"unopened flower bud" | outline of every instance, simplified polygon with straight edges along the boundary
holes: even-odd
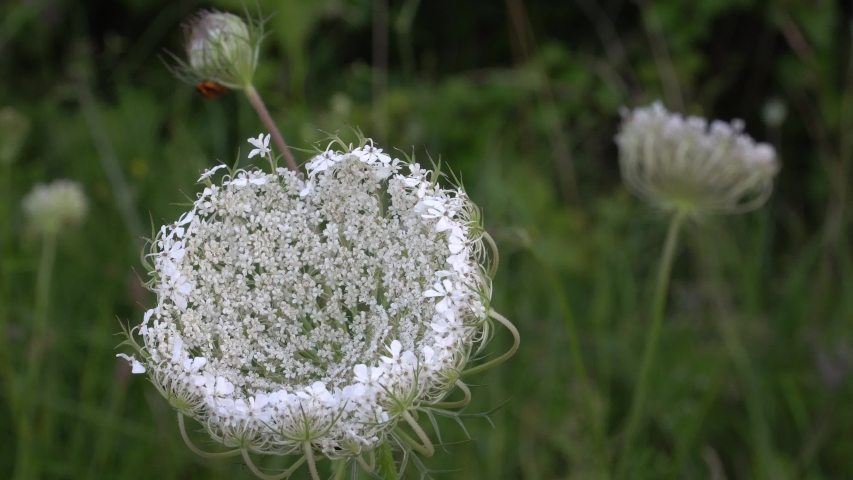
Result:
[[[182,67],[197,80],[208,80],[233,89],[241,89],[251,84],[257,64],[259,36],[242,18],[229,13],[201,11],[185,24],[186,42],[185,46],[189,64]]]
[[[31,127],[30,120],[25,116],[16,110],[10,107],[0,108],[0,165],[9,165],[15,161],[18,156]]]
[[[623,112],[623,122],[616,140],[620,154],[620,165],[624,182],[636,195],[666,210],[675,211],[690,215],[709,213],[738,213],[758,208],[766,201],[772,191],[773,179],[779,168],[775,150],[770,144],[756,142],[743,132],[743,121],[735,120],[730,123],[715,120],[709,124],[704,118],[683,116],[668,112],[659,102],[650,106]]]
[[[22,204],[25,213],[32,225],[44,234],[55,234],[64,228],[78,226],[84,220],[88,207],[87,199],[80,185],[76,182],[68,180],[57,180],[49,184],[39,184],[23,199]]]

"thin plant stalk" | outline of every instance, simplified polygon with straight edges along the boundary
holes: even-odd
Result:
[[[721,292],[719,300],[719,311],[717,324],[724,347],[742,383],[751,436],[750,441],[755,458],[753,475],[757,478],[777,478],[782,474],[776,470],[774,459],[772,436],[761,396],[761,380],[751,360],[732,315],[727,312],[727,296],[719,259],[713,242],[704,241],[699,244],[704,252],[711,275],[711,281],[716,290]]]
[[[460,377],[465,377],[488,370],[497,366],[504,362],[514,355],[518,349],[520,344],[520,336],[518,331],[514,325],[503,316],[491,308],[488,315],[502,324],[510,331],[513,337],[513,344],[508,351],[499,357],[483,364],[464,370],[460,372]]]
[[[623,478],[622,474],[625,467],[626,457],[631,450],[639,426],[643,418],[650,374],[656,353],[661,332],[670,276],[675,255],[680,228],[684,220],[684,212],[676,212],[671,218],[663,250],[658,269],[651,314],[651,322],[647,336],[639,377],[632,401],[624,433],[621,457],[617,471],[617,478]]]
[[[777,478],[780,473],[776,471],[773,459],[772,437],[770,433],[759,390],[760,381],[741,339],[738,330],[730,318],[721,318],[717,322],[720,330],[724,345],[730,358],[743,382],[745,402],[752,436],[751,440],[756,458],[756,471],[753,471],[757,478]]]
[[[600,420],[600,416],[596,414],[595,400],[581,349],[579,330],[569,301],[565,294],[563,284],[556,273],[547,261],[540,257],[538,253],[532,248],[528,248],[529,251],[538,262],[544,271],[554,291],[561,311],[574,369],[574,374],[580,383],[584,392],[585,402],[593,423],[594,433],[597,442],[601,448],[606,447],[606,442],[604,426]]]
[[[9,400],[10,413],[14,419],[18,408],[16,401],[16,397],[14,389],[14,377],[7,337],[8,327],[8,319],[10,315],[10,282],[7,273],[7,262],[3,260],[0,264],[0,377],[6,386]],[[7,257],[7,246],[10,242],[11,234],[11,218],[9,206],[13,205],[11,187],[11,165],[5,164],[0,178],[2,185],[0,189],[6,197],[4,201],[0,201],[0,260]]]
[[[137,207],[127,180],[124,175],[121,165],[110,140],[98,109],[96,101],[86,80],[82,78],[76,81],[75,90],[86,125],[92,137],[100,161],[108,180],[116,206],[128,231],[132,236],[136,244],[136,251],[142,248],[142,239],[145,235],[146,229],[137,212]]]
[[[281,152],[287,164],[288,168],[294,172],[298,173],[298,166],[279,130],[273,120],[263,101],[254,86],[250,84],[244,90],[246,97],[254,108],[265,126],[273,137],[273,140]]]
[[[29,347],[29,356],[20,400],[17,404],[22,408],[19,413],[18,430],[17,457],[14,478],[18,479],[37,478],[37,467],[33,461],[35,406],[38,402],[36,396],[36,381],[39,376],[44,353],[47,341],[45,334],[47,323],[51,279],[55,260],[56,244],[56,235],[52,233],[44,233],[42,240],[42,246],[35,288],[35,298],[32,335]]]
[[[314,457],[313,448],[310,442],[304,442],[303,448],[305,455],[304,455],[307,460],[310,475],[313,480],[321,480],[317,469],[316,464]]]

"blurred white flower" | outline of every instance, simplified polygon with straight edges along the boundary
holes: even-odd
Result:
[[[23,209],[30,223],[42,233],[51,235],[56,234],[64,228],[75,227],[82,223],[88,210],[88,201],[79,183],[68,180],[57,180],[49,184],[37,184],[30,193],[25,196],[22,202]]]
[[[787,106],[785,102],[779,98],[775,97],[767,101],[762,108],[762,119],[767,126],[773,128],[778,128],[784,123],[787,117]]]
[[[629,189],[638,196],[666,210],[677,211],[690,215],[709,213],[737,213],[754,209],[765,203],[772,190],[774,177],[780,168],[772,145],[756,142],[743,132],[744,123],[736,119],[730,123],[719,121],[708,122],[700,117],[685,117],[667,111],[659,102],[650,106],[622,111],[623,120],[620,132],[616,137],[623,180]]]

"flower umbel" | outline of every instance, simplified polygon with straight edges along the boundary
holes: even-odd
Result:
[[[516,339],[512,352],[476,368],[477,372],[503,361],[517,348],[516,330],[491,308],[490,264],[483,245],[484,229],[470,213],[477,209],[460,188],[442,189],[437,182],[440,174],[411,163],[404,173],[402,163],[363,140],[356,148],[335,140],[344,149],[320,151],[307,165],[308,179],[282,167],[272,173],[238,170],[224,176],[221,185],[208,185],[178,222],[162,227],[152,242],[148,259],[151,278],[147,286],[158,295],[158,305],[147,312],[139,329],[143,344],[127,339],[141,357],[125,357],[138,373],[146,370],[159,390],[181,414],[195,418],[216,441],[249,459],[248,453],[302,456],[316,475],[315,456],[366,462],[360,457],[393,439],[404,448],[430,454],[434,449],[409,412],[449,406],[440,402],[457,386],[470,398],[462,377],[472,353],[489,339],[494,319],[509,327]],[[423,446],[401,431],[399,422],[414,429]],[[250,140],[262,156],[267,143],[260,137]]]
[[[55,235],[63,228],[74,227],[82,223],[88,208],[88,202],[81,186],[76,182],[68,180],[57,180],[49,184],[38,184],[33,189],[22,201],[24,211],[30,223],[43,234]]]
[[[736,213],[752,210],[764,204],[772,191],[773,179],[779,168],[774,147],[765,143],[758,143],[743,132],[743,122],[736,120],[730,123],[714,120],[710,124],[703,118],[691,116],[685,118],[678,114],[669,112],[658,102],[650,106],[622,111],[623,120],[621,129],[616,139],[620,154],[620,165],[624,182],[638,196],[666,210],[680,212],[686,215],[696,215],[708,213]]]

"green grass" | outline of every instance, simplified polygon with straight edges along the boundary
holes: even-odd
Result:
[[[620,458],[632,479],[779,478],[834,479],[853,477],[853,412],[848,407],[853,399],[853,251],[851,245],[851,40],[844,10],[827,0],[802,6],[743,0],[696,2],[662,1],[640,10],[633,1],[606,2],[473,2],[452,6],[443,2],[391,1],[387,89],[375,88],[370,63],[375,22],[368,2],[259,2],[273,16],[257,85],[290,146],[305,148],[328,132],[358,127],[385,146],[430,153],[460,174],[470,196],[483,208],[486,226],[501,250],[501,266],[494,283],[493,305],[518,326],[523,343],[515,358],[471,380],[473,400],[465,413],[495,412],[465,420],[468,435],[452,421],[440,421],[442,444],[424,464],[440,479],[607,479]],[[0,6],[0,106],[12,106],[28,116],[34,125],[15,164],[0,170],[0,388],[0,477],[9,478],[22,454],[39,473],[28,478],[207,479],[253,478],[239,457],[215,461],[196,457],[182,442],[173,411],[149,383],[115,358],[120,321],[136,325],[155,298],[138,285],[139,248],[150,224],[175,220],[200,171],[221,161],[231,164],[263,128],[249,104],[236,93],[209,102],[173,78],[156,57],[163,48],[181,52],[179,20],[199,6],[241,10],[236,0],[201,4],[125,0],[108,6],[94,2],[14,2]],[[722,118],[744,117],[749,134],[775,143],[783,165],[773,197],[765,208],[742,216],[709,218],[684,225],[676,255],[657,354],[649,378],[646,414],[628,451],[624,451],[624,430],[643,355],[657,265],[668,219],[630,196],[620,184],[613,141],[620,106],[680,97],[689,113]],[[31,395],[24,384],[31,361],[41,240],[26,226],[19,202],[35,183],[60,178],[81,181],[92,204],[86,223],[58,237],[39,372]],[[762,124],[761,109],[771,96],[784,100],[789,114],[780,128]],[[500,330],[489,351],[496,355],[510,346],[511,336]],[[33,449],[20,454],[20,428],[30,429]],[[294,459],[263,459],[268,469],[285,469]],[[332,476],[331,463],[320,461],[321,475]],[[413,7],[416,14],[409,30],[405,18]],[[405,478],[419,478],[411,464]],[[303,468],[292,478],[309,478]]]

